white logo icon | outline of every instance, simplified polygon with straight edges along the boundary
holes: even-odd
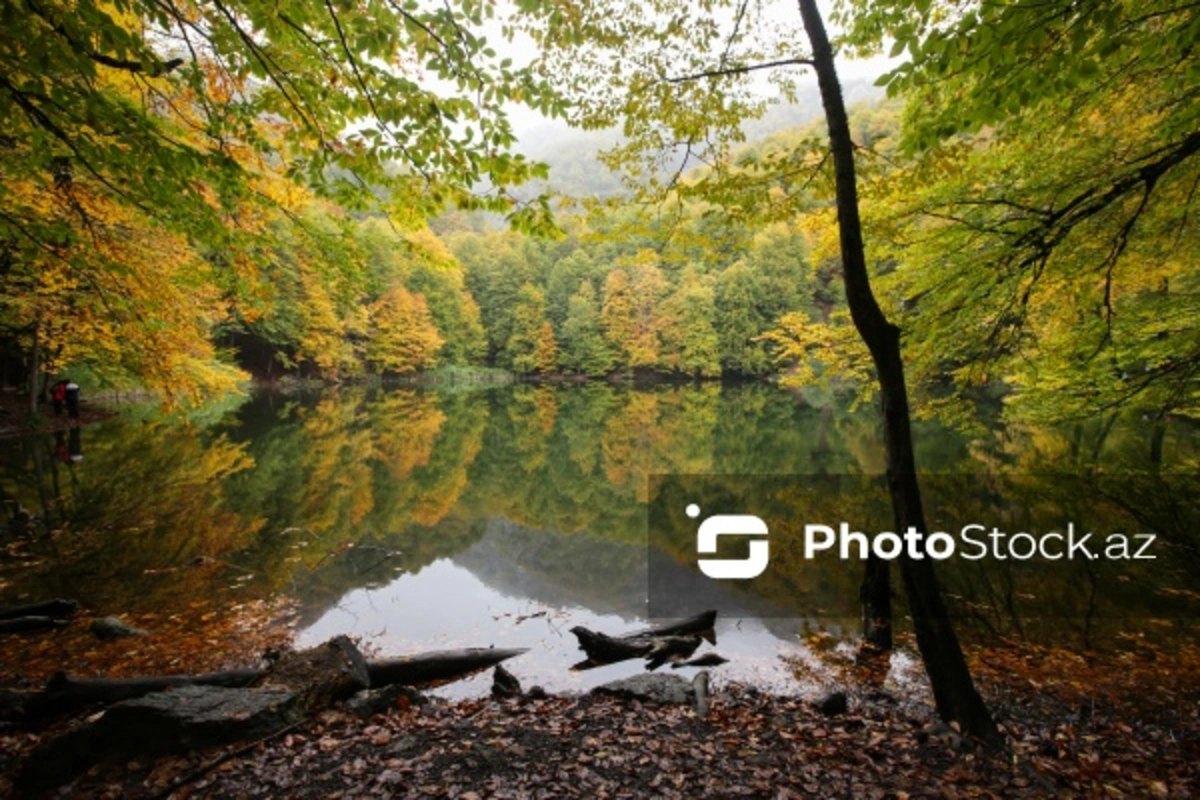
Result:
[[[701,554],[713,554],[717,552],[717,540],[720,535],[753,536],[766,536],[769,532],[766,524],[761,518],[751,515],[715,515],[707,518],[700,524],[697,534],[697,551]],[[766,570],[769,558],[767,539],[752,539],[749,543],[749,556],[744,559],[698,559],[698,566],[706,576],[716,579],[751,579],[759,576]],[[700,514],[700,508],[692,503],[686,510],[687,515],[695,520]]]

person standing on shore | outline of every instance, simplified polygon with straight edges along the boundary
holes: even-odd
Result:
[[[68,416],[71,420],[79,420],[79,410],[80,388],[74,381],[68,380],[65,383],[65,398]]]
[[[67,380],[60,380],[54,384],[51,390],[51,395],[55,417],[60,417],[62,414],[66,397],[66,392]]]

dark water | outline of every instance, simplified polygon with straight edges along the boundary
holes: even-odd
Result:
[[[531,647],[533,652],[511,663],[517,677],[553,690],[579,689],[640,670],[637,662],[586,672],[568,670],[580,656],[569,628],[576,624],[616,633],[642,624],[646,615],[648,479],[654,474],[873,474],[884,470],[877,417],[872,410],[810,404],[776,387],[703,385],[637,389],[593,384],[339,391],[311,396],[263,394],[182,420],[130,414],[84,429],[77,438],[38,436],[0,443],[0,496],[10,517],[19,506],[33,515],[35,527],[67,530],[32,547],[40,562],[2,565],[0,598],[70,596],[105,613],[163,612],[202,597],[230,603],[284,594],[300,604],[302,646],[342,632],[358,635],[380,653],[398,653],[463,646]],[[916,426],[921,469],[952,475],[971,473],[1105,475],[1111,480],[1087,482],[1104,504],[1055,478],[1026,480],[1022,496],[1057,510],[1073,502],[1160,533],[1161,559],[1143,564],[1072,564],[1050,572],[1021,564],[950,564],[942,573],[966,637],[1022,635],[1080,647],[1147,630],[1165,637],[1183,636],[1196,615],[1200,435],[1189,423],[1101,419],[1055,428],[976,426],[969,435],[931,422]],[[782,577],[744,593],[748,608],[772,610],[760,619],[727,620],[718,631],[718,652],[733,660],[719,674],[784,690],[796,688],[793,665],[816,665],[812,635],[827,632],[835,642],[853,634],[859,564],[826,561],[789,567]],[[949,498],[971,508],[988,499],[978,482]],[[454,687],[459,695],[486,690],[486,677]],[[895,661],[899,680],[913,665],[901,656]],[[198,559],[217,561],[220,569],[191,569]]]

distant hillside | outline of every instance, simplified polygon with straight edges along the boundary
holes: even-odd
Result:
[[[545,122],[520,132],[518,149],[528,157],[548,163],[551,169],[548,185],[555,191],[576,197],[611,198],[626,193],[619,178],[596,159],[598,153],[617,144],[621,138],[618,130],[592,131],[573,130],[561,122]],[[823,115],[816,83],[800,87],[798,102],[792,104],[771,106],[762,118],[748,121],[742,126],[748,142],[753,143],[785,130],[807,125]],[[878,101],[884,97],[884,91],[867,79],[854,79],[843,84],[843,91],[847,105]],[[527,187],[521,194],[532,196],[544,189],[544,185]]]

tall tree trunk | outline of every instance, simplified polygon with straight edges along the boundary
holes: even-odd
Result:
[[[888,484],[897,532],[902,533],[911,526],[923,533],[926,529],[915,465],[906,386],[900,350],[900,329],[887,320],[873,294],[866,265],[858,205],[853,143],[830,44],[815,0],[798,0],[800,13],[810,44],[827,122],[835,167],[837,208],[844,284],[853,323],[872,355],[881,391]],[[994,745],[1003,741],[984,702],[976,690],[946,610],[931,559],[901,558],[901,573],[921,656],[929,676],[939,714],[947,721],[957,721],[965,732]]]
[[[35,321],[32,334],[32,342],[28,380],[29,400],[29,411],[31,416],[36,415],[38,407],[39,395],[40,351],[40,325]]]

